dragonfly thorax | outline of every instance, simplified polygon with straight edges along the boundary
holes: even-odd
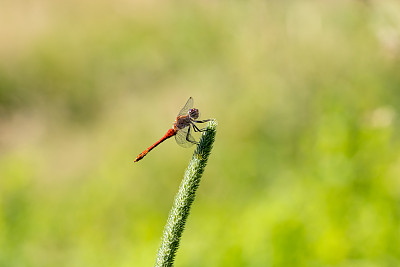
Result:
[[[174,128],[177,130],[179,130],[187,127],[190,126],[193,120],[197,120],[200,114],[198,109],[193,108],[189,110],[187,115],[184,115],[178,116],[174,124]]]
[[[189,115],[185,115],[177,117],[176,122],[175,120],[174,126],[175,130],[179,130],[184,128],[188,126],[190,126],[191,120]]]
[[[190,118],[195,120],[198,119],[198,118],[200,114],[199,115],[199,110],[195,108],[191,108],[193,109],[190,109],[188,113]]]

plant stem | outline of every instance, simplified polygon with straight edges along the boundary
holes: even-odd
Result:
[[[194,200],[196,191],[198,187],[214,142],[215,138],[217,122],[213,120],[208,123],[206,130],[202,135],[199,143],[186,170],[178,192],[175,198],[174,203],[169,215],[164,231],[161,245],[159,249],[155,265],[157,267],[163,267],[172,266],[174,261],[175,255],[178,248],[182,233],[192,204]]]

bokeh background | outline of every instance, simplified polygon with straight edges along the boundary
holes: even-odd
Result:
[[[163,136],[190,95],[204,118],[216,118],[219,124],[215,145],[201,183],[176,259],[177,266],[400,266],[400,3],[395,1],[186,1],[2,0],[0,8],[0,266],[77,266],[152,266],[171,204],[193,150],[180,148],[171,138],[138,163],[132,161],[145,148]]]

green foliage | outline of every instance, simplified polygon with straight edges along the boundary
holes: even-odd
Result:
[[[400,46],[399,0],[365,1],[156,1],[43,1],[2,1],[0,14],[0,88],[0,266],[14,267],[93,266],[151,266],[168,212],[186,161],[194,151],[178,147],[172,138],[157,147],[136,166],[132,162],[136,155],[164,135],[187,98],[192,95],[204,119],[216,117],[221,125],[211,157],[183,236],[175,266],[274,266],[338,266],[343,267],[400,266],[400,181]]]

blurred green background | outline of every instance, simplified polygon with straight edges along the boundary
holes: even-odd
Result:
[[[219,123],[215,146],[202,180],[176,259],[177,266],[400,266],[400,126],[398,114],[400,110],[400,3],[396,1],[197,1],[98,1],[4,0],[0,8],[0,266],[97,266],[152,266],[171,204],[193,150],[180,148],[171,138],[138,163],[133,163],[134,157],[164,134],[190,95],[204,118],[216,118]]]

